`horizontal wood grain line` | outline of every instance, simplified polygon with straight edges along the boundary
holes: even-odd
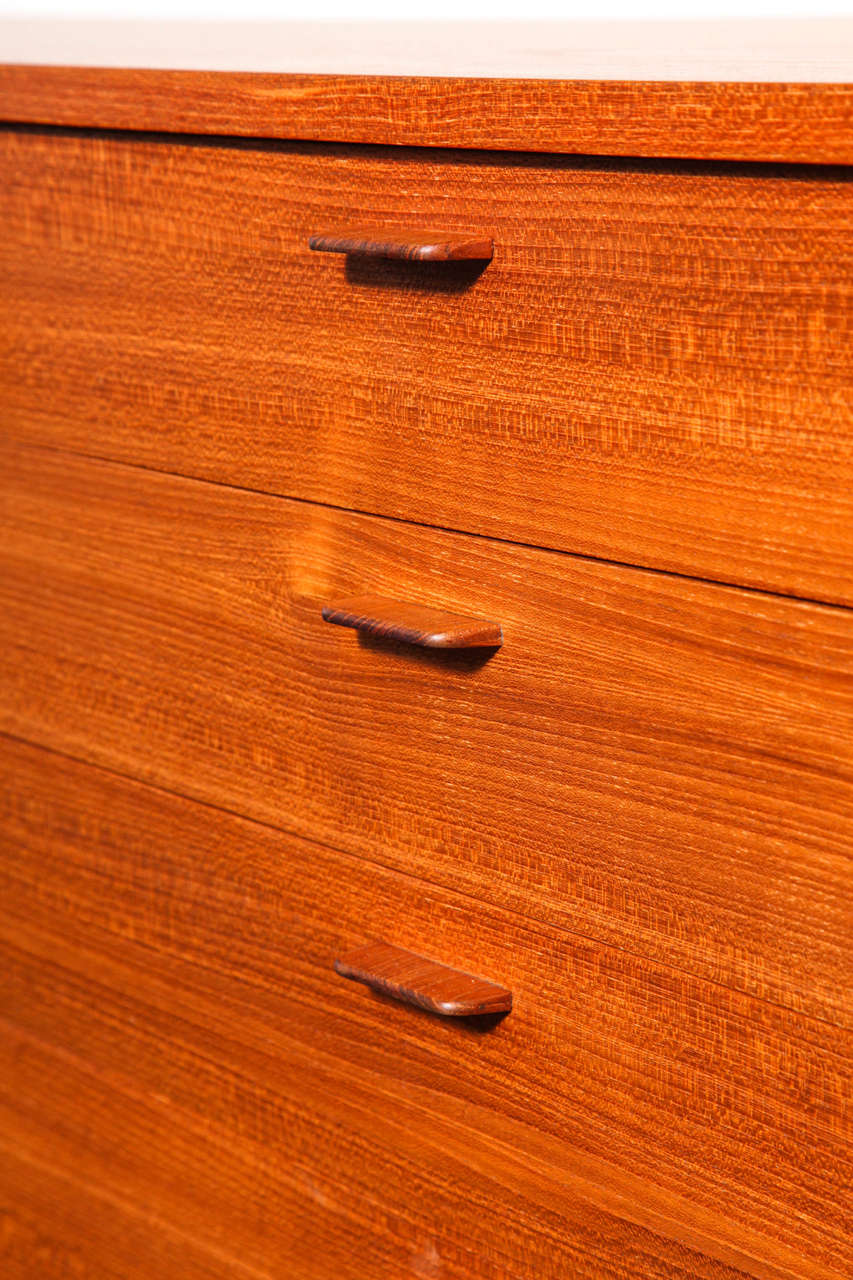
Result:
[[[843,1068],[833,1054],[845,1038],[827,1027],[818,1037],[803,1017],[621,955],[606,946],[557,937],[545,948],[540,933],[485,902],[476,912],[450,892],[122,779],[18,745],[1,744],[0,831],[16,856],[0,856],[0,937],[4,975],[0,1014],[17,1033],[0,1041],[1,1127],[97,1179],[107,1170],[115,1191],[144,1182],[153,1210],[230,1242],[252,1266],[279,1256],[284,1237],[309,1256],[313,1236],[293,1229],[315,1216],[335,1250],[349,1244],[352,1260],[340,1275],[399,1276],[400,1260],[372,1230],[378,1198],[398,1237],[401,1215],[435,1236],[450,1277],[487,1276],[486,1257],[511,1275],[523,1256],[539,1276],[692,1275],[815,1276],[835,1275],[845,1234],[836,1188],[843,1176]],[[439,947],[461,969],[503,967],[519,996],[514,1014],[484,1034],[373,1000],[352,1001],[330,970],[329,958],[359,940],[367,916],[413,951]],[[477,1206],[506,1203],[505,1228],[498,1242]]]
[[[841,84],[655,82],[417,77],[287,75],[12,65],[0,65],[0,114],[5,120],[70,126],[368,143],[633,156],[707,158],[740,161],[853,163],[853,87]]]
[[[633,571],[638,573],[719,587],[723,590],[735,589],[759,599],[766,597],[791,600],[825,609],[846,612],[853,610],[853,603],[839,603],[799,593],[795,595],[762,587],[744,585],[716,578],[608,558],[493,534],[480,533],[456,526],[437,524],[400,515],[391,515],[362,507],[341,505],[337,503],[210,477],[200,478],[189,473],[127,458],[116,459],[104,454],[65,445],[40,442],[26,444],[28,448],[50,455],[65,456],[139,471],[212,486],[237,492],[284,499],[297,504],[379,520],[390,525],[427,529],[527,550],[545,552],[580,562]]]
[[[374,1275],[391,1278],[400,1271],[387,1268],[389,1217],[396,1230],[394,1254],[405,1257],[412,1227],[431,1236],[454,1261],[442,1271],[454,1280],[491,1276],[496,1253],[499,1266],[521,1254],[516,1266],[536,1261],[538,1276],[561,1280],[564,1273],[548,1270],[569,1263],[572,1275],[588,1280],[647,1280],[650,1265],[660,1277],[691,1275],[692,1280],[800,1280],[804,1263],[798,1251],[750,1226],[720,1230],[720,1214],[651,1185],[615,1165],[574,1149],[567,1168],[565,1146],[501,1116],[490,1132],[459,1132],[471,1123],[472,1107],[437,1109],[434,1090],[408,1088],[402,1103],[385,1087],[377,1100],[375,1075],[366,1089],[363,1069],[357,1087],[319,1062],[293,1061],[292,1049],[288,1066],[335,1095],[361,1103],[362,1126],[352,1112],[336,1122],[337,1174],[347,1191],[345,1202],[358,1218],[345,1227],[350,1259],[371,1256],[371,1248],[383,1252],[379,1266],[373,1256]],[[249,1217],[255,1201],[245,1203],[231,1188],[222,1189],[204,1166],[187,1170],[183,1152],[177,1151],[178,1168],[147,1168],[153,1126],[163,1148],[167,1142],[189,1144],[215,1167],[237,1167],[247,1187],[266,1165],[265,1183],[279,1189],[274,1218],[278,1224],[305,1218],[314,1231],[323,1230],[324,1249],[313,1253],[328,1262],[328,1239],[340,1222],[328,1227],[315,1205],[299,1206],[280,1164],[270,1177],[268,1153],[232,1150],[242,1134],[227,1132],[228,1150],[201,1115],[162,1113],[163,1096],[151,1093],[147,1107],[128,1080],[92,1067],[89,1054],[63,1052],[55,1043],[68,1029],[56,1026],[51,1037],[31,1036],[0,1015],[6,1041],[0,1044],[0,1080],[6,1067],[6,1049],[13,1051],[13,1067],[29,1068],[31,1089],[39,1104],[28,1108],[28,1091],[17,1083],[16,1111],[0,1085],[0,1122],[14,1138],[16,1151],[25,1146],[31,1165],[56,1168],[71,1183],[86,1166],[85,1186],[115,1184],[120,1169],[129,1199],[141,1197],[125,1171],[130,1150],[144,1180],[146,1204],[154,1191],[163,1200],[163,1172],[218,1193],[218,1219],[212,1222],[209,1205],[191,1207],[192,1217],[215,1236],[227,1222],[232,1240],[241,1234],[234,1211]],[[474,1187],[467,1195],[485,1218],[496,1200],[505,1204],[510,1228],[485,1248],[473,1230],[466,1241],[451,1238],[460,1223],[459,1200],[449,1200],[426,1159],[444,1148],[455,1152],[463,1141],[467,1178],[456,1160],[451,1167],[457,1180]],[[335,1207],[333,1197],[316,1195],[319,1188],[340,1191],[328,1173],[329,1153],[314,1149],[317,1173],[303,1157],[302,1188],[327,1212]],[[366,1167],[374,1178],[369,1208],[361,1211],[352,1188],[353,1168],[340,1164],[340,1142],[344,1136],[357,1172]],[[317,1143],[317,1113],[328,1110],[315,1093],[299,1111],[291,1105],[291,1133],[299,1126]],[[255,1077],[243,1087],[261,1095],[249,1100],[250,1112],[274,1133],[278,1116],[269,1106],[262,1082]],[[265,1265],[276,1267],[282,1246],[276,1237],[272,1258],[268,1237],[256,1231],[249,1244],[259,1262],[249,1274],[265,1274]],[[406,1206],[390,1216],[387,1208],[399,1194],[417,1159],[417,1212]],[[376,1190],[389,1175],[389,1163],[397,1180],[389,1185],[382,1222],[372,1220]],[[807,1258],[809,1280],[843,1280],[843,1272]],[[222,1071],[224,1087],[230,1080],[232,1065],[222,1053],[210,1063],[210,1047],[204,1046],[209,1075]],[[363,1117],[378,1105],[396,1107],[390,1124],[380,1110],[380,1122],[365,1136]],[[106,1114],[120,1107],[122,1121],[102,1131],[86,1116]],[[137,1040],[148,1040],[146,1007],[138,1005],[133,1015]],[[360,1280],[361,1272],[347,1269],[336,1255],[334,1276]],[[607,1239],[603,1247],[588,1244],[589,1223]],[[419,1153],[412,1152],[401,1125],[418,1134]],[[42,1218],[44,1232],[59,1207],[54,1198]],[[107,1006],[114,1019],[128,1013],[120,1000]],[[309,1270],[306,1258],[304,1276],[328,1278],[328,1270]],[[31,1279],[31,1255],[26,1251],[22,1280]],[[55,1086],[42,1099],[38,1084],[43,1077]],[[146,1280],[151,1272],[122,1271],[120,1280],[138,1274]],[[144,1069],[150,1073],[151,1048],[148,1044]],[[626,1254],[640,1269],[626,1269]],[[41,1271],[39,1280],[52,1280],[53,1273]],[[67,1090],[69,1076],[76,1087],[73,1096]],[[215,1005],[206,1006],[214,1026]],[[171,1235],[193,1238],[173,1227]],[[336,1237],[334,1254],[344,1251]],[[154,1036],[155,1052],[164,1048]],[[40,1200],[37,1188],[26,1188]]]
[[[141,780],[134,774],[68,751],[0,729],[0,742],[78,766],[83,770],[113,778],[118,782],[131,784],[178,801],[186,801],[193,805],[287,838],[303,839],[298,830],[284,821],[276,822],[252,816],[218,802],[175,789],[150,779]],[[398,866],[382,859],[380,850],[352,853],[318,836],[311,836],[310,844],[346,859],[354,858],[383,875],[400,876],[416,885],[422,885],[434,892],[443,892],[443,881],[432,878],[426,869],[415,873],[400,870]],[[565,934],[570,945],[600,944],[600,939],[562,920],[545,923],[536,915],[528,912],[520,905],[506,905],[501,909],[532,935],[538,932],[544,946],[557,935]],[[797,1010],[804,1027],[814,1024],[837,1029],[837,1021],[810,1010]],[[632,961],[644,961],[647,953],[632,948],[626,941],[610,941],[608,946]],[[702,979],[711,987],[719,987],[722,994],[737,992],[738,988],[720,976],[709,974]],[[458,898],[471,904],[471,911],[474,915],[483,896],[456,886],[453,891]],[[762,993],[751,995],[752,999],[773,1009],[789,1011],[790,1005]],[[669,959],[660,962],[662,968],[689,979],[693,973]],[[804,1036],[803,1044],[813,1043],[815,1036]],[[843,1049],[838,1052],[839,1058],[847,1059]]]
[[[810,1280],[843,1280],[845,1273],[768,1234],[765,1223],[723,1222],[719,1211],[624,1168],[609,1147],[607,1156],[572,1146],[567,1164],[565,1144],[508,1115],[493,1115],[467,1101],[461,1107],[434,1083],[399,1093],[369,1067],[340,1073],[341,1064],[295,1051],[297,1042],[270,1034],[255,1014],[238,1027],[244,1057],[248,1048],[255,1070],[243,1085],[249,1109],[274,1133],[278,1118],[262,1069],[276,1071],[270,1052],[280,1052],[296,1088],[311,1077],[315,1090],[291,1112],[291,1133],[299,1126],[316,1143],[319,1116],[329,1113],[322,1091],[352,1103],[337,1116],[330,1161],[329,1134],[322,1134],[325,1150],[314,1150],[319,1178],[303,1155],[302,1187],[315,1203],[294,1209],[292,1191],[284,1208],[278,1195],[276,1222],[304,1214],[317,1229],[318,1207],[335,1210],[334,1199],[317,1197],[318,1186],[339,1191],[327,1168],[332,1162],[358,1229],[368,1234],[357,1258],[382,1245],[388,1209],[406,1188],[404,1179],[417,1167],[419,1213],[406,1206],[396,1214],[398,1249],[404,1254],[413,1222],[439,1242],[460,1228],[459,1202],[444,1195],[442,1174],[434,1175],[430,1163],[438,1157],[469,1190],[469,1203],[487,1217],[495,1199],[506,1203],[508,1230],[488,1245],[472,1230],[466,1240],[451,1240],[450,1257],[468,1269],[444,1271],[459,1280],[482,1275],[477,1264],[497,1253],[503,1266],[520,1251],[526,1266],[535,1259],[539,1276],[562,1280],[566,1260],[571,1259],[571,1274],[590,1280],[647,1280],[650,1266],[656,1275],[713,1280],[801,1280],[805,1266]],[[128,1074],[101,1070],[84,1050],[69,1053],[57,1044],[68,1027],[54,1027],[43,1036],[31,1035],[0,1015],[15,1062],[56,1083],[37,1110],[26,1107],[26,1089],[17,1093],[18,1112],[3,1109],[7,1100],[0,1088],[0,1117],[19,1145],[33,1145],[44,1164],[60,1159],[62,1171],[73,1181],[84,1162],[98,1171],[85,1180],[116,1182],[116,1170],[127,1164],[127,1142],[135,1139],[146,1182],[146,1204],[163,1168],[145,1169],[153,1123],[162,1133],[161,1145],[182,1140],[223,1168],[238,1164],[246,1187],[269,1165],[269,1151],[251,1150],[239,1130],[216,1135],[207,1117],[186,1107],[177,1116],[168,1097],[134,1088]],[[209,1078],[221,1073],[224,1088],[233,1075],[233,1006],[198,1000],[208,1019],[208,1036],[193,1045],[193,1022],[180,1029],[181,1071],[194,1069],[192,1054],[200,1051]],[[134,1038],[146,1046],[143,1070],[150,1075],[153,1053],[163,1052],[160,1026],[149,1030],[150,1013],[162,1011],[167,982],[160,979],[159,1007],[123,999],[121,992],[94,987],[114,1024],[132,1018]],[[340,1164],[340,1141],[346,1135],[348,1156],[376,1171],[366,1214],[355,1201],[351,1167]],[[232,1214],[249,1211],[253,1202],[220,1204],[220,1223],[210,1221],[209,1207],[194,1212],[214,1234],[221,1234],[221,1219],[229,1223],[231,1240],[241,1234]],[[370,1212],[389,1165],[397,1180],[389,1185],[384,1223],[374,1223]],[[103,1134],[86,1117],[87,1109],[99,1116],[119,1106],[122,1121]],[[67,972],[90,974],[91,957],[79,954]],[[394,1108],[392,1123],[364,1123],[377,1109]],[[292,1180],[278,1164],[270,1181],[291,1191]],[[188,1175],[207,1189],[214,1183],[202,1168],[192,1168]],[[262,1265],[269,1245],[255,1236],[251,1243]],[[171,1003],[181,1016],[189,1001],[176,989]],[[341,1245],[358,1248],[359,1233],[351,1226]],[[361,1271],[346,1271],[336,1257],[336,1275],[361,1280]],[[46,945],[26,952],[37,964]],[[604,1244],[588,1243],[589,1234],[602,1234]],[[211,1034],[223,1045],[212,1055]],[[158,983],[144,983],[147,1000]],[[134,970],[125,964],[123,976],[133,981]],[[69,1075],[78,1086],[72,1095],[67,1088]],[[0,1043],[0,1077],[4,1066],[4,1046]],[[234,1146],[243,1138],[243,1148],[235,1159]]]
[[[389,144],[271,138],[260,136],[72,126],[42,122],[19,122],[0,119],[0,134],[8,133],[20,137],[83,139],[122,142],[137,146],[187,147],[202,150],[334,156],[344,151],[352,155],[404,160],[419,155],[425,162],[464,163],[483,168],[511,165],[553,167],[577,166],[593,171],[623,173],[651,173],[702,176],[782,177],[815,181],[850,181],[852,165],[785,161],[734,161],[681,157],[594,154],[420,146],[397,147]]]
[[[47,1158],[34,1155],[24,1144],[5,1145],[0,1131],[0,1214],[5,1222],[2,1252],[5,1280],[31,1280],[34,1256],[39,1258],[40,1280],[48,1280],[55,1272],[61,1276],[78,1274],[82,1263],[90,1269],[95,1264],[99,1280],[126,1280],[131,1274],[180,1276],[182,1280],[239,1280],[270,1280],[274,1272],[248,1266],[239,1258],[157,1216],[136,1197],[117,1197],[109,1180],[95,1183],[81,1176],[79,1168],[63,1168]],[[4,1025],[14,1032],[14,1026],[4,1020]]]
[[[0,728],[372,858],[378,849],[390,864],[689,970],[838,1022],[850,1018],[841,977],[848,927],[852,614],[746,593],[342,513],[128,468],[11,447],[2,455],[3,572],[0,576]],[[507,642],[497,658],[358,644],[320,620],[320,602],[356,587],[501,618]]]
[[[849,173],[697,172],[517,156],[334,147],[226,148],[12,132],[0,133],[0,271],[7,297],[0,347],[5,432],[22,440],[61,445],[161,469],[477,533],[792,595],[853,605],[853,454],[847,409],[853,391],[847,332],[853,289]],[[413,189],[422,217],[466,234],[471,226],[488,227],[498,249],[488,269],[312,255],[307,236],[346,206],[391,229],[410,216]]]
[[[179,801],[183,801],[276,835],[293,839],[303,839],[298,830],[282,821],[277,823],[251,816],[237,809],[175,789],[149,779],[141,780],[133,774],[43,743],[0,730],[0,749],[3,743],[77,766],[85,772],[90,771]],[[445,889],[442,881],[432,878],[426,870],[415,873],[400,870],[395,864],[383,861],[379,851],[352,853],[317,836],[311,836],[310,844],[345,859],[354,858],[367,867],[374,867],[379,874],[397,877],[439,893]],[[502,906],[503,911],[533,936],[538,933],[544,947],[557,935],[566,935],[568,945],[600,945],[600,939],[560,920],[547,924],[518,905]],[[804,1028],[814,1024],[837,1030],[838,1022],[809,1010],[797,1010]],[[623,954],[630,961],[644,962],[646,953],[623,942],[613,941],[608,944],[616,954]],[[483,897],[458,887],[452,891],[460,901],[468,902],[473,916]],[[790,1006],[765,994],[752,994],[751,999],[781,1012],[790,1012]],[[734,994],[739,990],[720,977],[710,974],[703,978],[710,988],[719,987],[721,993]],[[671,960],[660,961],[662,968],[685,978],[693,977],[690,969],[682,968]],[[848,1056],[843,1048],[826,1050],[845,1062]],[[802,1036],[803,1045],[812,1043],[821,1036],[818,1029],[815,1034]]]

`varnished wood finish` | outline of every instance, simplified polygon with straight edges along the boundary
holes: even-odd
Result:
[[[502,631],[499,624],[446,612],[414,603],[397,601],[375,596],[362,596],[322,607],[322,617],[327,622],[355,629],[371,637],[402,642],[425,648],[441,649],[497,648],[502,644]]]
[[[357,256],[428,262],[475,261],[490,261],[493,255],[493,242],[487,238],[468,237],[437,232],[413,231],[396,231],[385,228],[377,231],[365,230],[311,235],[308,241],[309,248],[315,252],[338,253]]]
[[[671,81],[511,79],[346,75],[295,75],[50,66],[0,65],[0,117],[8,121],[118,129],[414,146],[418,145],[603,155],[839,164],[853,164],[853,87],[849,84]]]
[[[0,135],[0,269],[4,290],[0,359],[4,431],[10,435],[248,487],[809,597],[853,603],[853,456],[850,318],[853,296],[851,188],[844,172],[720,170],[446,153],[252,145],[243,148],[7,133]],[[497,256],[490,266],[395,263],[312,255],[306,241],[319,225],[363,212],[391,230],[412,215],[494,232]]]
[[[311,35],[254,30],[266,58],[243,65],[235,27],[193,42],[194,61],[154,58],[154,37],[123,34],[132,59],[91,67],[0,66],[0,650],[0,1275],[8,1280],[727,1280],[847,1280],[849,1273],[853,763],[853,226],[853,75],[842,38],[794,50],[792,26],[778,23],[760,66],[747,38],[719,75],[724,28],[681,42],[659,26],[654,76],[630,27],[616,27],[594,76],[585,64],[596,44],[510,36],[502,71],[475,61],[486,29],[454,26],[453,57],[429,76],[440,35],[404,26],[413,63],[358,65],[370,35],[337,27],[312,68]],[[0,58],[25,29],[0,23]],[[50,27],[64,63],[77,46]]]
[[[0,965],[0,1079],[0,1131],[13,1159],[0,1162],[0,1200],[7,1215],[2,1241],[17,1278],[40,1243],[40,1275],[175,1276],[398,1280],[402,1274],[451,1280],[579,1279],[584,1280],[840,1280],[846,1273],[848,1041],[832,1026],[555,926],[548,927],[361,858],[346,857],[227,814],[16,743],[0,740]],[[503,975],[517,996],[513,1014],[484,1030],[361,996],[334,976],[330,958],[360,941],[368,915],[382,934],[415,951],[438,952],[460,968]]]
[[[0,457],[0,729],[437,881],[468,896],[471,912],[487,901],[536,919],[544,939],[558,924],[624,949],[643,963],[656,961],[840,1025],[848,1023],[850,822],[853,817],[853,613],[405,525],[39,450],[4,449]],[[320,620],[321,603],[359,589],[501,619],[505,645],[494,658],[364,642]],[[511,979],[485,958],[462,969]],[[436,944],[410,948],[426,955],[443,954]]]
[[[468,974],[379,940],[335,960],[334,968],[339,975],[363,984],[382,994],[442,1016],[451,1017],[471,1017],[510,1012],[513,1001],[511,991],[495,983]]]
[[[115,1144],[111,1172],[102,1159],[97,1186],[92,1183],[91,1168],[98,1160],[91,1132],[82,1139],[83,1109],[93,1096],[91,1073],[75,1061],[40,1119],[23,1104],[35,1081],[10,1073],[20,1091],[16,1115],[9,1117],[15,1104],[5,1091],[0,1096],[0,1250],[3,1280],[126,1280],[159,1277],[180,1280],[243,1280],[247,1274],[240,1260],[199,1239],[195,1223],[188,1237],[186,1219],[178,1225],[174,1208],[169,1221],[150,1213],[152,1178],[134,1183],[128,1172],[134,1157],[118,1145],[139,1133],[145,1118],[145,1104],[128,1097],[122,1107],[113,1081],[102,1083],[99,1099],[109,1117],[110,1135]],[[0,1030],[7,1046],[39,1074],[37,1097],[68,1056],[57,1044],[63,1036],[63,1025],[54,1026],[52,1047],[16,1032],[5,1019]],[[0,996],[6,1013],[26,969],[4,948],[4,959],[16,964],[13,980],[3,986]],[[57,1102],[66,1099],[69,1075],[73,1088],[83,1074],[83,1082],[64,1123],[57,1119]],[[26,1122],[34,1120],[41,1140],[30,1141]],[[156,1136],[161,1150],[176,1137],[164,1131]],[[78,1138],[86,1156],[71,1157],[73,1138]],[[144,1165],[150,1151],[144,1144],[138,1154]],[[5,1080],[9,1055],[0,1050]],[[93,1001],[101,995],[93,984]]]

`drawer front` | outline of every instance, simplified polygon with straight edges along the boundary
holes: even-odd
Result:
[[[853,426],[851,422],[853,255],[848,174],[842,171],[681,165],[291,144],[184,144],[9,132],[0,135],[0,261],[6,304],[0,329],[0,370],[6,427],[25,439],[263,490],[818,599],[853,602]],[[311,234],[357,232],[365,220],[390,233],[404,224],[495,238],[491,264],[399,263],[308,252]]]
[[[0,1184],[4,1209],[24,1191],[28,1212],[43,1201],[42,1240],[56,1236],[89,1261],[80,1274],[150,1275],[151,1252],[160,1250],[168,1273],[198,1276],[400,1277],[681,1277],[839,1280],[844,1271],[843,1042],[832,1028],[564,930],[545,931],[511,912],[27,746],[0,741],[3,787],[0,797],[0,948],[4,978],[0,988],[0,1141],[25,1168],[23,1186]],[[516,998],[511,1015],[483,1029],[378,998],[333,974],[334,956],[373,935],[506,982]],[[153,1217],[157,1236],[134,1259],[133,1240]]]
[[[604,941],[835,1023],[849,1025],[849,876],[853,803],[853,614],[843,610],[572,558],[37,450],[9,449],[0,465],[0,729],[440,883],[465,894]],[[363,591],[497,622],[504,636],[501,649],[441,652],[388,643],[321,621],[321,608]]]

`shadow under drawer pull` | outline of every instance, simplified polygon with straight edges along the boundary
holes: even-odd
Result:
[[[404,229],[396,231],[356,229],[348,232],[325,233],[312,235],[307,242],[312,251],[428,262],[477,261],[490,261],[493,256],[493,242],[490,238],[454,233]]]
[[[335,961],[335,970],[340,975],[362,983],[383,994],[443,1016],[466,1017],[509,1012],[512,1007],[512,992],[502,986],[443,965],[384,942],[376,942]]]
[[[496,648],[502,644],[502,630],[498,623],[451,613],[421,605],[373,596],[350,598],[322,608],[322,617],[327,622],[352,628],[374,637],[400,641],[425,648],[443,649]]]

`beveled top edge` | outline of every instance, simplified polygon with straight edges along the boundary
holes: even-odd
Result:
[[[483,22],[224,22],[10,19],[0,21],[0,64],[15,65],[336,76],[346,75],[535,80],[833,84],[853,83],[853,18],[818,19],[742,19],[725,21]]]

